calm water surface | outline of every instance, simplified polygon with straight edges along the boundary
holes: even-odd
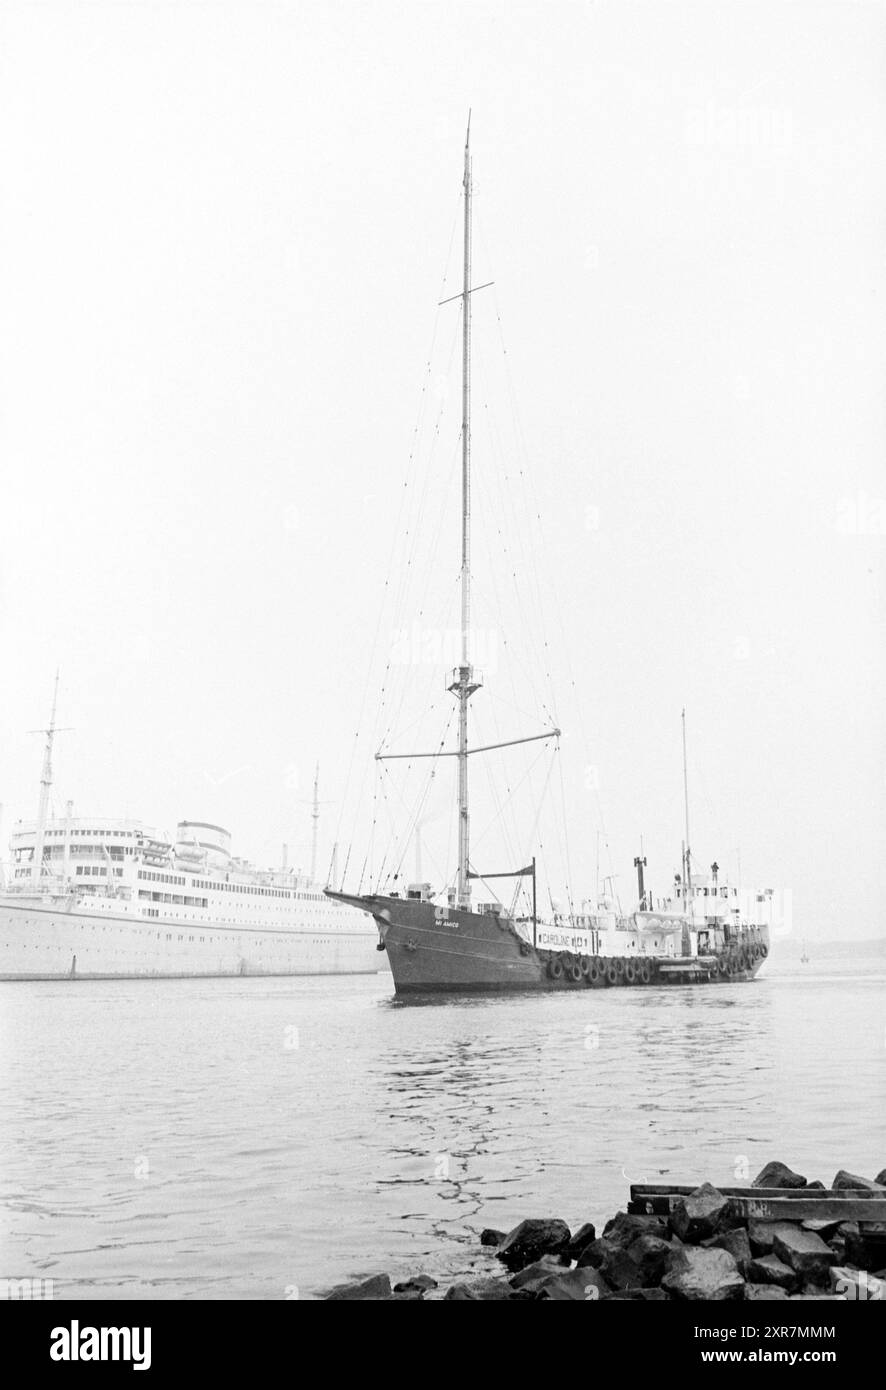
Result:
[[[52,1278],[56,1298],[305,1298],[356,1274],[385,1270],[397,1277],[423,1270],[444,1278],[495,1263],[476,1243],[482,1226],[506,1228],[528,1214],[601,1222],[624,1204],[631,1180],[744,1181],[774,1156],[827,1183],[841,1165],[871,1176],[886,1165],[883,1006],[885,978],[883,956],[768,966],[755,984],[706,988],[638,989],[404,1005],[393,1002],[390,976],[319,979],[43,983],[0,984],[2,1136],[0,1140],[0,1276]]]

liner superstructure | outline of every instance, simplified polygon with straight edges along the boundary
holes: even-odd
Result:
[[[327,974],[376,972],[384,960],[376,952],[376,933],[365,914],[348,906],[331,903],[311,877],[286,870],[263,871],[232,855],[229,833],[208,823],[180,822],[174,840],[134,819],[63,818],[38,824],[20,824],[13,833],[7,886],[0,891],[0,979]],[[40,865],[34,859],[38,839],[43,843]]]
[[[11,864],[0,864],[0,979],[127,978],[375,973],[380,967],[375,931],[364,912],[327,900],[315,876],[319,806],[316,776],[314,786],[312,871],[309,876],[286,869],[262,870],[233,855],[229,831],[208,822],[180,821],[174,839],[134,819],[75,818],[70,801],[64,818],[49,819],[58,686],[56,678],[51,717],[46,731],[38,815],[34,823],[18,823],[11,839]]]

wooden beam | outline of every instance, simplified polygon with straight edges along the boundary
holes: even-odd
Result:
[[[800,1222],[810,1220],[854,1221],[868,1223],[886,1222],[886,1199],[863,1199],[856,1196],[827,1196],[805,1200],[796,1197],[740,1196],[724,1193],[732,1199],[737,1215],[747,1219]],[[668,1215],[684,1194],[641,1195],[628,1202],[628,1213],[633,1214]]]
[[[800,1221],[807,1220],[826,1220],[872,1222],[877,1223],[886,1221],[886,1199],[863,1199],[842,1197],[820,1200],[787,1200],[783,1198],[733,1198],[741,1214],[751,1219]]]
[[[792,1200],[818,1200],[831,1198],[880,1199],[880,1192],[866,1188],[858,1190],[837,1189],[801,1188],[788,1189],[771,1187],[731,1186],[715,1185],[717,1191],[726,1196],[744,1197],[750,1199],[765,1197]],[[647,1195],[663,1195],[686,1196],[697,1190],[699,1184],[663,1184],[644,1183],[631,1185],[630,1192],[632,1200]],[[886,1200],[886,1188],[882,1188],[882,1197]]]

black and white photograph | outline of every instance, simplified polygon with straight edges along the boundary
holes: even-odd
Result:
[[[318,1302],[581,1301],[601,1358],[620,1345],[622,1372],[819,1363],[846,1377],[877,1313],[841,1307],[886,1298],[886,3],[867,0],[4,0],[0,15],[0,1302],[28,1373],[102,1362],[165,1376],[197,1368],[175,1327],[204,1328],[218,1356],[226,1321],[261,1316],[262,1337],[310,1337]]]

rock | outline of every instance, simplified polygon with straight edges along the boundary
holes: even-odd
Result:
[[[496,1250],[496,1257],[501,1260],[510,1271],[514,1272],[539,1259],[542,1255],[558,1253],[565,1250],[571,1239],[569,1228],[561,1219],[533,1219],[523,1221],[508,1234]]]
[[[841,1223],[834,1234],[825,1241],[836,1256],[836,1264],[846,1264],[846,1241],[850,1234],[857,1234],[859,1229],[857,1223]]]
[[[464,1282],[455,1284],[448,1289],[444,1297],[444,1301],[504,1301],[512,1298],[512,1291],[507,1281],[503,1279],[493,1278],[487,1278],[468,1283]]]
[[[499,1246],[505,1238],[506,1233],[492,1228],[486,1228],[481,1232],[480,1239],[481,1246]]]
[[[619,1291],[631,1288],[651,1287],[659,1284],[662,1276],[674,1251],[670,1243],[654,1235],[640,1235],[625,1248],[617,1248],[604,1258],[600,1271],[613,1289]]]
[[[652,1287],[648,1288],[634,1288],[613,1292],[602,1296],[602,1301],[671,1301],[667,1292],[663,1288]]]
[[[752,1256],[747,1230],[743,1227],[737,1227],[701,1242],[704,1248],[717,1248],[727,1250],[733,1257],[743,1275]]]
[[[578,1267],[587,1267],[600,1268],[606,1259],[614,1255],[621,1247],[616,1243],[603,1236],[593,1241],[582,1251],[577,1260]]]
[[[581,1268],[548,1276],[536,1295],[537,1300],[568,1301],[596,1301],[600,1298],[599,1277],[595,1271]]]
[[[644,1234],[631,1243],[625,1253],[636,1269],[638,1277],[630,1287],[646,1288],[658,1285],[674,1252],[673,1244],[653,1234]],[[602,1273],[606,1276],[605,1266]]]
[[[746,1283],[744,1289],[744,1301],[760,1301],[787,1300],[789,1296],[784,1288],[777,1285],[762,1283]]]
[[[793,1171],[786,1165],[778,1161],[773,1161],[766,1164],[752,1183],[752,1187],[768,1187],[786,1189],[792,1189],[803,1188],[807,1186],[806,1178]]]
[[[772,1253],[759,1258],[751,1260],[747,1267],[747,1279],[752,1282],[773,1284],[783,1288],[789,1292],[795,1292],[800,1287],[800,1279],[794,1270]]]
[[[395,1284],[393,1290],[394,1294],[409,1294],[416,1293],[420,1295],[430,1289],[438,1287],[437,1281],[425,1274],[420,1274],[408,1280]]]
[[[870,1273],[843,1266],[833,1266],[830,1271],[830,1286],[833,1294],[853,1301],[886,1300],[886,1280]]]
[[[508,1282],[514,1289],[529,1288],[534,1292],[545,1280],[562,1271],[564,1267],[562,1258],[558,1256],[543,1256],[541,1260],[535,1262],[512,1275]]]
[[[593,1223],[584,1223],[571,1238],[566,1253],[571,1261],[577,1260],[584,1248],[596,1239],[596,1230]]]
[[[787,1230],[793,1229],[793,1223],[788,1222],[766,1221],[751,1219],[748,1223],[747,1230],[751,1252],[754,1257],[772,1253],[775,1234],[782,1226]]]
[[[874,1180],[870,1180],[851,1173],[845,1170],[839,1170],[835,1176],[831,1185],[834,1190],[847,1190],[870,1191],[880,1196],[883,1191],[883,1185]]]
[[[824,1241],[830,1241],[833,1236],[835,1236],[841,1224],[839,1220],[825,1220],[812,1219],[801,1222],[802,1229],[814,1232]]]
[[[423,1294],[418,1291],[404,1291],[398,1292],[394,1291],[385,1301],[423,1301]]]
[[[733,1201],[722,1194],[710,1184],[704,1183],[689,1196],[677,1200],[669,1218],[670,1228],[682,1241],[698,1245],[703,1239],[712,1237],[740,1223]]]
[[[628,1288],[649,1285],[652,1281],[641,1278],[636,1265],[625,1248],[615,1247],[606,1256],[599,1268],[599,1272],[606,1279],[612,1291],[622,1291]]]
[[[671,1255],[670,1268],[662,1280],[661,1288],[682,1300],[699,1301],[721,1301],[741,1298],[744,1282],[733,1257],[725,1250],[688,1247]]]
[[[625,1250],[641,1236],[650,1236],[667,1242],[673,1250],[674,1246],[666,1219],[644,1215],[636,1216],[620,1212],[607,1223],[602,1236],[595,1239],[582,1249],[575,1258],[578,1265],[599,1268],[619,1250]]]
[[[874,1179],[874,1181],[877,1185],[886,1186],[886,1168],[885,1168],[879,1172]]]
[[[820,1285],[828,1281],[828,1271],[836,1261],[836,1255],[816,1233],[804,1230],[800,1225],[775,1232],[773,1247],[774,1254],[793,1269],[803,1280]]]
[[[882,1223],[872,1224],[846,1232],[844,1238],[844,1263],[866,1271],[876,1271],[886,1265],[886,1226]]]
[[[325,1301],[385,1300],[391,1298],[392,1292],[390,1280],[388,1274],[379,1274],[355,1283],[336,1286],[325,1296]]]
[[[806,1190],[825,1190],[825,1184],[819,1180],[815,1180],[807,1183]]]
[[[670,1234],[667,1218],[647,1215],[634,1215],[620,1211],[605,1226],[602,1234],[604,1239],[625,1248],[641,1235],[652,1235],[667,1240]]]

